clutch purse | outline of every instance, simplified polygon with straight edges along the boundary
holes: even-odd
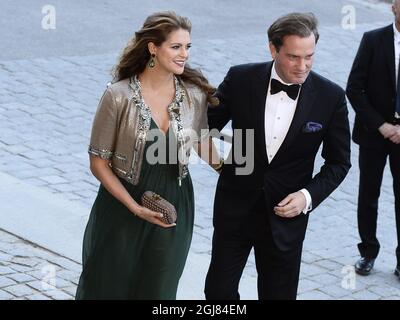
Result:
[[[146,191],[142,196],[141,201],[143,206],[153,211],[162,213],[164,215],[161,219],[164,223],[169,224],[175,223],[177,219],[177,213],[175,207],[169,202],[163,198],[159,195],[152,191]]]

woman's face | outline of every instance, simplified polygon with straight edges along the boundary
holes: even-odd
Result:
[[[156,68],[161,68],[168,72],[176,74],[182,74],[184,70],[185,64],[189,57],[189,49],[191,45],[190,40],[190,35],[188,31],[183,29],[177,29],[179,30],[172,31],[164,42],[158,47],[154,46],[154,50],[150,52],[152,52],[156,55],[155,60]]]

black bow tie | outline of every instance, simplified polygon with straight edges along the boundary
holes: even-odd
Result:
[[[285,91],[290,98],[294,100],[297,98],[299,92],[300,86],[299,84],[287,85],[286,85],[275,79],[271,79],[271,91],[270,91],[272,95],[280,92],[281,91]]]

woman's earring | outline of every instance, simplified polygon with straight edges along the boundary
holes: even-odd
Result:
[[[155,61],[154,57],[155,59],[155,54],[151,54],[151,57],[148,63],[148,67],[150,68],[154,68],[155,66]]]

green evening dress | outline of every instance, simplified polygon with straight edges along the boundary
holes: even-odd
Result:
[[[183,271],[191,241],[193,228],[194,214],[194,199],[192,182],[189,173],[179,187],[178,180],[178,164],[166,163],[149,164],[144,155],[139,184],[135,186],[122,179],[119,179],[132,197],[139,203],[143,192],[150,190],[156,192],[175,206],[178,214],[177,226],[169,228],[163,228],[137,217],[115,198],[101,184],[98,194],[91,211],[84,235],[83,248],[83,270],[80,278],[76,295],[76,299],[146,299],[169,300],[175,299],[179,280]],[[171,129],[167,129],[166,139],[167,149],[173,135],[168,134]],[[150,129],[160,130],[152,118]],[[144,152],[155,142],[147,140]]]

